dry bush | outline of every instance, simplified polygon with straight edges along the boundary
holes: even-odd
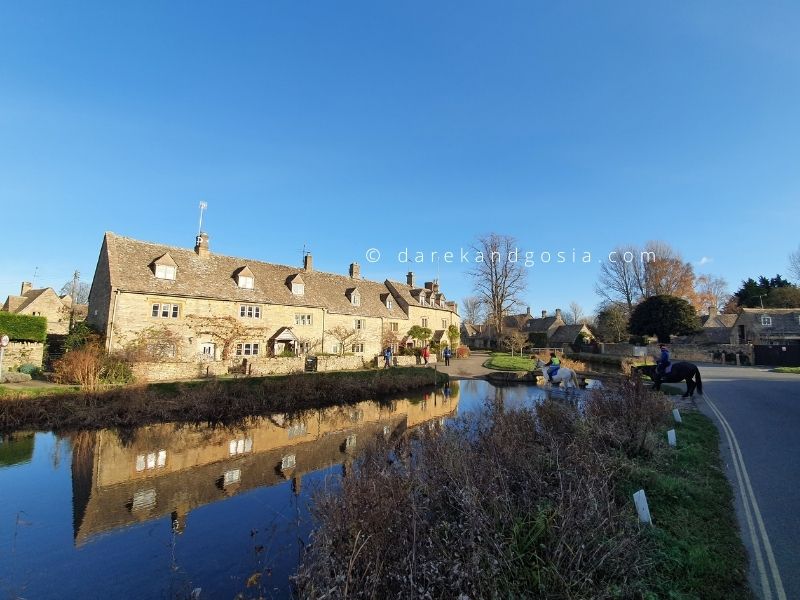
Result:
[[[466,358],[470,357],[470,350],[467,346],[463,346],[463,345],[456,348],[455,356],[459,359]]]
[[[591,598],[625,594],[629,577],[635,578],[640,565],[635,519],[617,504],[613,485],[617,466],[608,457],[593,451],[585,438],[587,428],[573,427],[579,418],[576,412],[548,406],[538,415],[532,411],[495,412],[476,419],[463,420],[437,434],[428,432],[389,448],[382,441],[367,450],[350,475],[343,480],[341,492],[318,495],[314,510],[319,524],[295,581],[301,598],[487,598],[498,597]]]
[[[54,378],[57,383],[76,384],[90,390],[99,388],[105,353],[101,346],[96,343],[90,343],[68,352],[54,364]]]
[[[662,393],[656,392],[644,385],[640,376],[609,382],[605,387],[592,391],[585,403],[584,409],[588,424],[594,431],[596,439],[617,448],[621,448],[631,457],[651,453],[653,444],[652,435],[656,428],[667,419],[670,409],[668,400]]]

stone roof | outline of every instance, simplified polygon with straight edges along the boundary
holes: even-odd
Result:
[[[558,321],[564,322],[559,317],[553,316],[538,318],[534,318],[527,320],[526,329],[531,332],[546,332]]]
[[[428,309],[441,310],[449,312],[454,312],[451,308],[447,306],[441,307],[428,304],[421,304],[415,294],[422,292],[426,292],[429,296],[432,290],[429,290],[389,280],[386,280],[385,285],[392,292],[396,299],[410,306],[422,306]],[[442,293],[442,301],[447,301]],[[358,280],[360,285],[362,280]]]
[[[8,296],[7,300],[2,309],[10,312],[17,313],[23,310],[29,306],[41,296],[51,290],[55,297],[61,300],[52,288],[40,288],[38,289],[31,289],[19,296]]]
[[[742,325],[746,326],[755,324],[761,329],[768,329],[761,326],[760,322],[761,316],[769,316],[772,320],[771,330],[775,332],[790,333],[800,333],[800,307],[796,308],[745,308],[737,317],[736,325]]]
[[[391,291],[401,295],[408,304],[420,305],[410,294],[411,286],[392,282],[382,283],[317,271],[306,271],[301,268],[215,254],[202,258],[192,250],[136,240],[107,232],[105,238],[112,289],[156,295],[218,299],[237,302],[325,308],[334,313],[402,319],[409,318],[396,302],[389,310],[382,298]],[[156,278],[150,264],[167,253],[177,266],[175,281]],[[235,274],[244,267],[248,267],[254,276],[254,287],[250,289],[241,288],[236,285]],[[299,274],[305,286],[304,295],[294,295],[291,291],[291,280]],[[360,306],[353,306],[346,292],[357,286],[361,297]],[[425,306],[441,310],[450,309]]]
[[[712,318],[710,315],[705,315],[701,317],[701,325],[705,328],[726,328],[730,329],[735,324],[738,314],[719,314]]]
[[[552,343],[563,344],[570,344],[574,343],[579,334],[585,329],[588,330],[584,324],[574,324],[572,325],[563,325],[557,328],[548,341]]]

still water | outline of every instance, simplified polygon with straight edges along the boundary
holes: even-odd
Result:
[[[400,434],[415,428],[438,428],[460,413],[479,411],[488,399],[502,397],[505,407],[530,406],[544,395],[540,388],[526,386],[495,388],[484,381],[455,381],[446,389],[380,404],[372,402],[258,419],[239,429],[173,424],[151,425],[127,433],[108,430],[78,432],[60,437],[50,432],[20,432],[0,438],[0,594],[6,598],[190,598],[193,592],[198,598],[283,598],[291,596],[290,578],[313,525],[309,509],[314,491],[337,484],[369,437]]]

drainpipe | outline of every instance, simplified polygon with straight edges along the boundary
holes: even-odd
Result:
[[[113,292],[115,292],[114,303],[112,311],[111,319],[109,325],[109,330],[108,334],[106,351],[110,354],[113,336],[113,326],[117,305],[119,294],[119,289],[117,289]]]

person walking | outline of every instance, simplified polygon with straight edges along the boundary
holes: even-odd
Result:
[[[443,352],[443,356],[445,361],[445,366],[449,366],[450,364],[450,359],[452,354],[449,346],[446,346]]]
[[[387,347],[384,351],[384,368],[388,368],[391,367],[392,363],[392,351],[391,347]]]
[[[422,356],[424,361],[424,365],[427,365],[430,354],[428,347],[429,346],[425,346],[422,351]]]

